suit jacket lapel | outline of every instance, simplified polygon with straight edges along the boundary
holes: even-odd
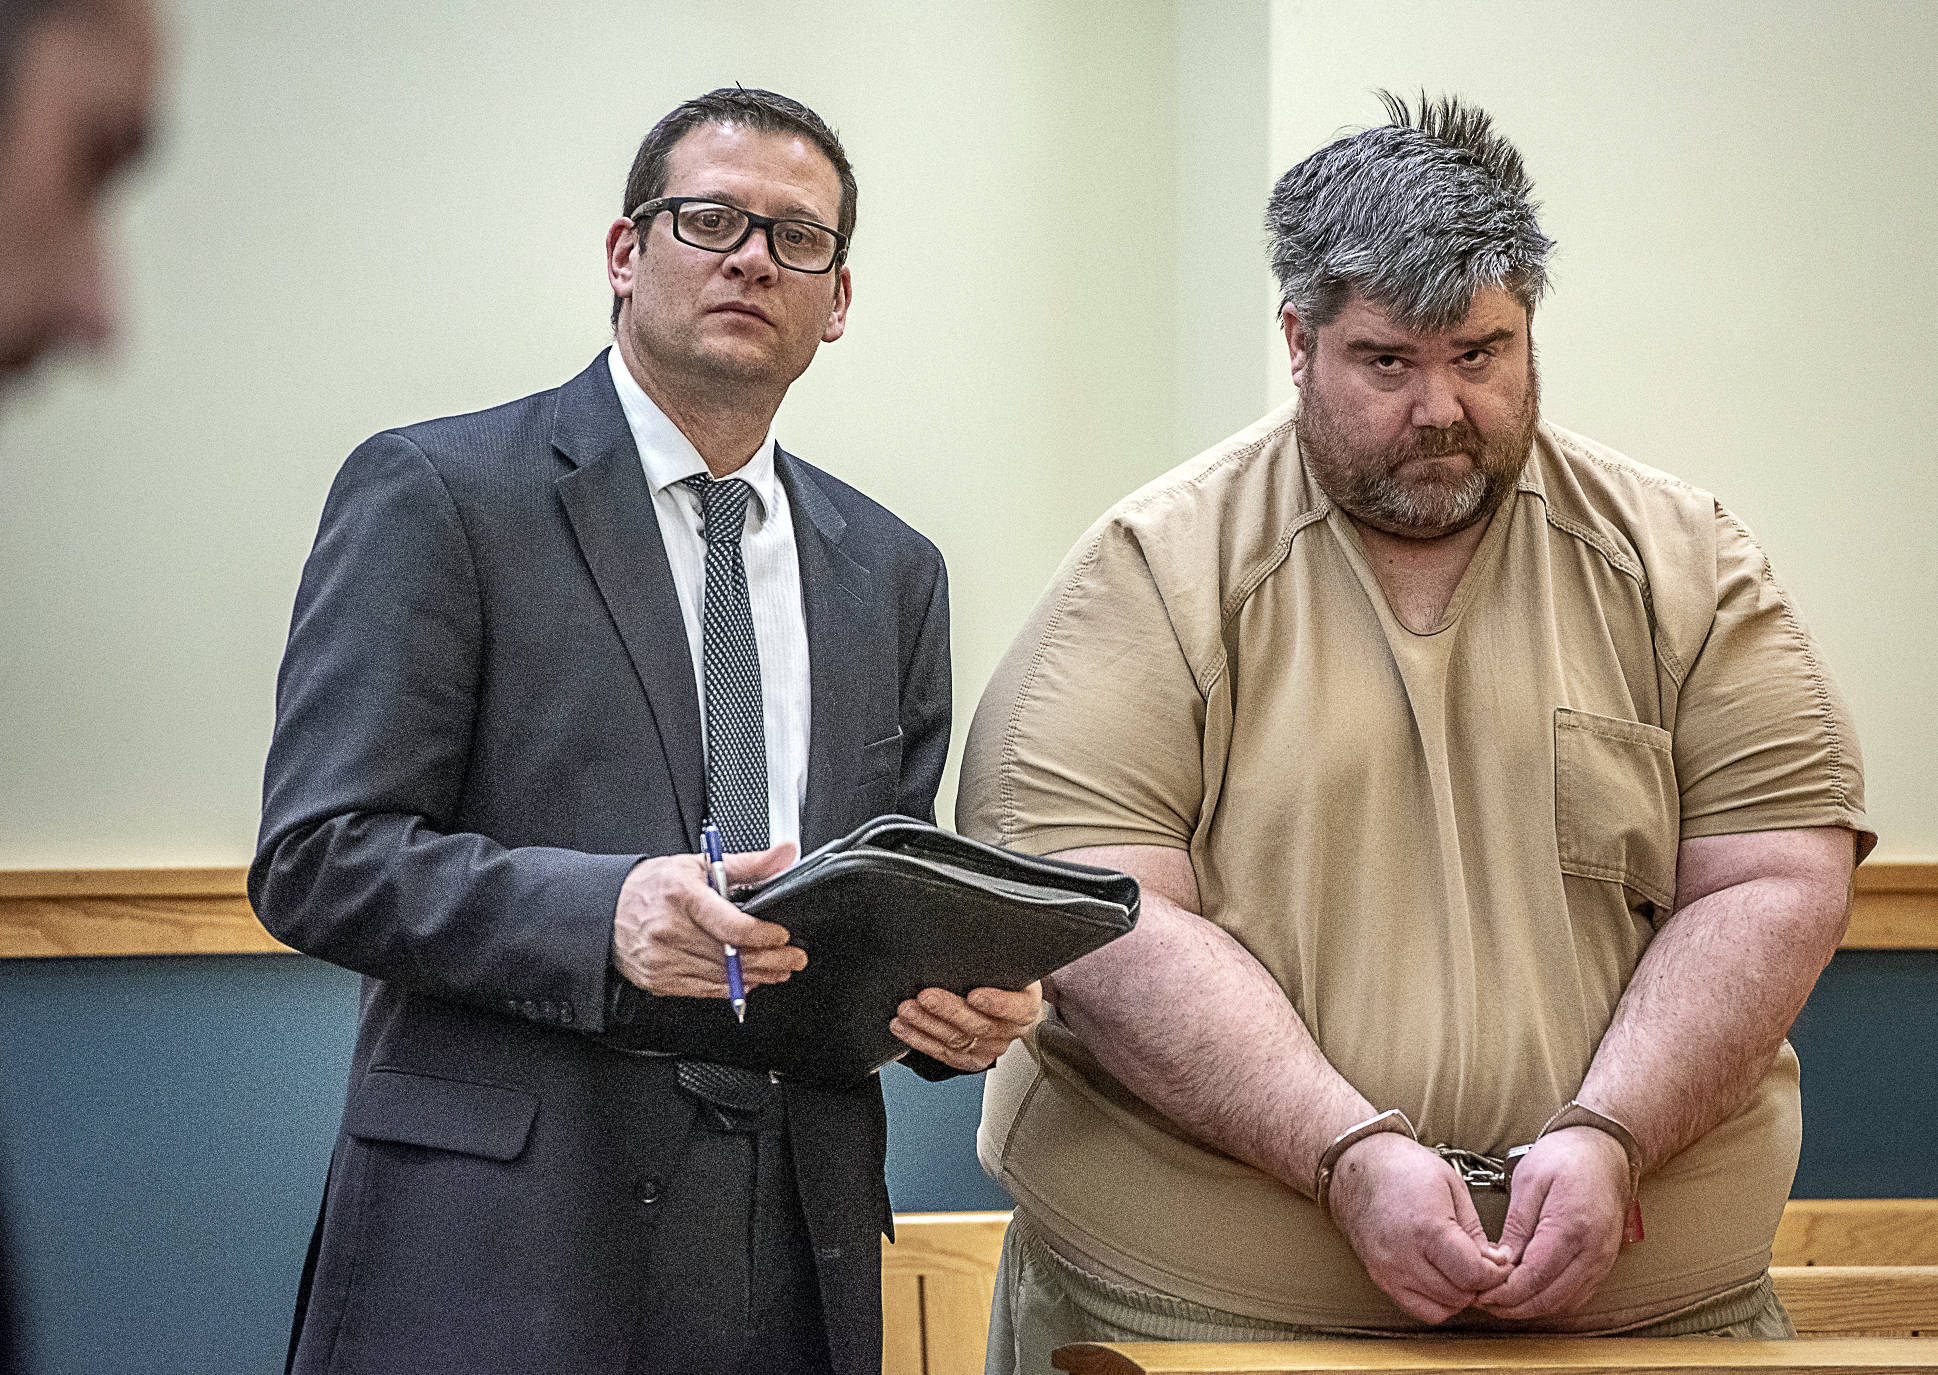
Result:
[[[630,431],[603,356],[560,390],[553,432],[554,446],[575,466],[557,481],[557,488],[583,554],[650,703],[673,781],[680,815],[689,843],[697,835],[704,809],[705,782],[700,713],[686,631],[652,499]]]
[[[800,463],[776,446],[776,466],[793,514],[810,658],[810,743],[805,797],[801,817],[802,849],[807,851],[843,833],[843,772],[859,759],[867,722],[856,693],[855,676],[876,657],[869,634],[874,579],[870,570],[854,560],[841,545],[848,524]]]

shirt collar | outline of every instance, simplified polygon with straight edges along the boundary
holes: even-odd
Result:
[[[706,463],[679,427],[663,412],[637,382],[614,345],[606,351],[609,369],[650,488],[656,494],[693,474],[708,472]],[[776,484],[775,443],[771,428],[750,460],[732,475],[749,483],[759,507],[758,517],[761,521],[774,509]]]
[[[1517,487],[1519,491],[1528,492],[1546,501],[1545,485],[1542,468],[1549,439],[1549,430],[1545,421],[1538,421],[1530,448],[1530,452],[1518,478]]]

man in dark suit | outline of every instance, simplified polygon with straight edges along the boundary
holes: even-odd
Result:
[[[945,573],[936,549],[873,501],[774,446],[770,422],[788,386],[847,323],[855,184],[839,142],[812,110],[766,91],[718,90],[675,109],[643,141],[607,243],[616,345],[565,386],[496,409],[383,433],[356,449],[336,479],[301,586],[282,672],[251,897],[267,927],[298,948],[367,976],[346,1110],[300,1295],[290,1366],[301,1372],[879,1371],[878,1232],[888,1227],[883,1100],[875,1080],[832,1088],[701,1063],[629,1036],[627,1009],[643,998],[726,996],[722,942],[738,945],[752,994],[806,965],[783,929],[743,914],[709,890],[694,849],[703,817],[727,831],[730,878],[753,881],[880,812],[930,816],[947,746],[950,696]],[[926,1077],[983,1070],[1041,1009],[1035,988],[922,993],[891,1022]]]

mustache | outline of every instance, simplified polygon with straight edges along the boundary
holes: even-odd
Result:
[[[1416,429],[1400,457],[1404,459],[1419,457],[1434,457],[1465,453],[1478,460],[1484,451],[1484,443],[1477,429],[1465,418],[1443,428]]]

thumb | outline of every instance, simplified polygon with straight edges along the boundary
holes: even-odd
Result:
[[[1473,1241],[1484,1259],[1505,1267],[1511,1263],[1512,1256],[1507,1246],[1490,1241],[1466,1187],[1458,1187],[1453,1192],[1455,1222]]]
[[[725,856],[724,867],[729,882],[736,885],[753,883],[780,873],[793,864],[798,853],[798,848],[794,841],[785,841],[761,851],[741,852]]]
[[[1536,1229],[1548,1187],[1548,1181],[1529,1179],[1524,1186],[1510,1191],[1509,1208],[1503,1226],[1500,1241],[1509,1253],[1512,1263],[1518,1264],[1529,1241]]]

